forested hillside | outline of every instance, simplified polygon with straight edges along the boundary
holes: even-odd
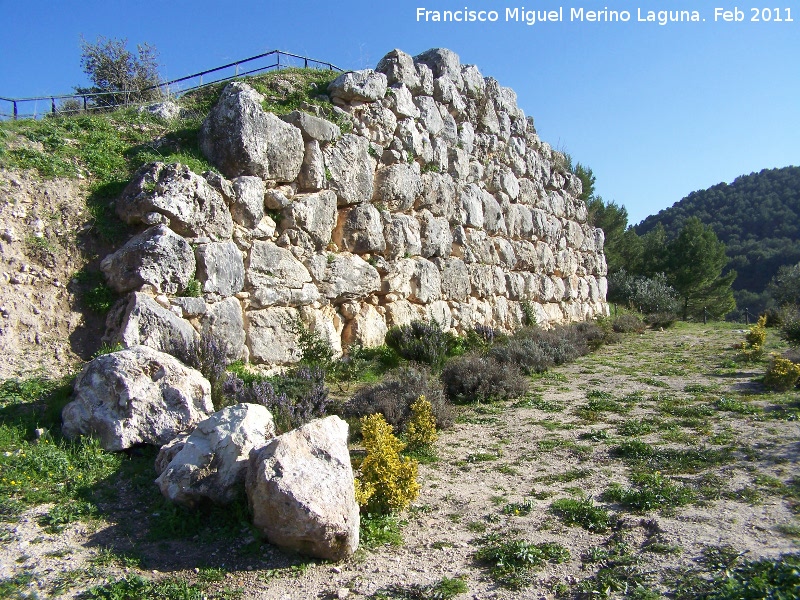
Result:
[[[732,184],[721,183],[708,189],[694,192],[672,206],[649,217],[635,227],[636,234],[643,235],[652,230],[660,223],[665,228],[668,239],[677,236],[687,219],[694,216],[713,228],[719,239],[725,243],[730,261],[728,268],[736,270],[738,275],[733,284],[739,307],[749,306],[754,311],[768,302],[763,293],[770,280],[781,266],[800,262],[800,167],[792,166],[783,168],[766,170],[739,177]]]

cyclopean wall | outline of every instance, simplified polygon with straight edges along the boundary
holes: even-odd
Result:
[[[117,214],[142,231],[101,264],[111,287],[127,295],[108,316],[107,342],[138,343],[169,351],[192,342],[205,330],[226,343],[229,356],[274,366],[298,361],[297,319],[328,340],[337,352],[351,344],[380,345],[388,328],[418,319],[435,319],[444,328],[462,333],[480,323],[510,332],[522,325],[525,309],[533,309],[541,326],[607,315],[603,232],[589,225],[579,179],[568,170],[564,157],[538,138],[531,121],[516,104],[516,94],[442,48],[413,57],[394,49],[374,69],[344,73],[327,88],[337,126],[315,104],[280,118],[262,109],[262,96],[244,82],[229,83],[201,127],[201,150],[221,172],[198,175],[181,165],[149,164],[140,170],[117,202]],[[201,298],[179,297],[194,277],[203,285]]]

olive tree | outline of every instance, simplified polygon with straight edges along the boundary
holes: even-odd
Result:
[[[76,88],[77,93],[104,93],[94,99],[98,106],[110,106],[151,100],[160,96],[160,90],[156,87],[160,81],[158,70],[157,52],[154,46],[146,43],[137,45],[135,53],[129,50],[127,39],[110,39],[99,37],[93,44],[81,38],[81,66],[94,85],[89,88]]]

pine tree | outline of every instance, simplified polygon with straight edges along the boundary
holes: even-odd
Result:
[[[667,273],[670,284],[678,291],[682,299],[684,320],[690,315],[702,315],[705,308],[712,317],[719,318],[736,308],[731,285],[736,276],[736,271],[729,271],[726,275],[721,274],[728,263],[724,245],[711,228],[706,226],[696,217],[688,218],[679,235],[667,245]]]

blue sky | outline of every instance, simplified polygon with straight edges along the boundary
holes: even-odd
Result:
[[[598,194],[627,206],[633,224],[695,191],[761,169],[800,164],[800,7],[794,0],[717,2],[709,0],[532,0],[518,3],[433,0],[382,2],[355,0],[309,2],[173,0],[169,2],[70,0],[0,0],[0,11],[6,24],[0,37],[0,96],[23,96],[70,92],[74,86],[88,83],[80,68],[80,35],[93,42],[98,36],[128,39],[131,45],[146,41],[158,47],[164,78],[174,78],[276,48],[328,61],[347,69],[370,68],[393,47],[415,54],[432,47],[447,47],[518,93],[519,105],[534,118],[541,137],[595,170]],[[419,6],[431,10],[497,10],[500,18],[496,23],[426,23],[415,20]],[[564,9],[564,21],[528,24],[505,21],[505,8]],[[646,16],[648,10],[697,10],[704,22],[662,24],[638,22],[637,8]],[[570,8],[630,11],[630,22],[602,23],[570,22]],[[790,8],[793,22],[752,22],[752,8],[767,5],[779,7],[783,19]],[[735,4],[742,12],[743,22],[715,22],[715,4],[732,10]]]

